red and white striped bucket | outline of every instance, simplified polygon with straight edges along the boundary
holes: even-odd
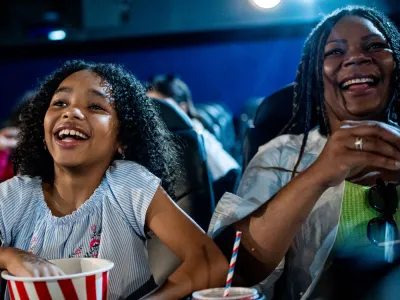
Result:
[[[1,275],[6,280],[11,300],[102,300],[106,300],[108,295],[108,279],[109,271],[115,266],[111,261],[95,258],[73,258],[69,259],[50,260],[68,275],[47,277],[17,277],[10,275],[7,271],[3,271]]]

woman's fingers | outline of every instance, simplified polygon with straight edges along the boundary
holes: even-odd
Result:
[[[376,168],[380,168],[390,170],[400,170],[400,161],[395,159],[378,154],[373,153],[369,152],[354,152],[349,153],[346,158],[349,164],[355,166],[371,166]]]
[[[362,137],[350,136],[346,141],[345,145],[348,149],[361,152],[368,152],[387,157],[392,158],[397,161],[400,161],[400,151],[390,143],[389,143],[384,140],[373,137]],[[362,145],[362,150],[357,149],[356,142],[359,141]]]
[[[344,134],[352,135],[356,137],[372,137],[384,140],[394,146],[398,149],[400,149],[400,130],[393,126],[384,123],[372,121],[344,121],[341,127]]]

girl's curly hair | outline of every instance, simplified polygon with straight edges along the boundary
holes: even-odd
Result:
[[[115,101],[115,107],[120,124],[119,135],[119,141],[126,147],[124,153],[126,159],[139,163],[162,180],[163,188],[173,197],[174,191],[182,176],[180,163],[178,158],[179,147],[174,138],[161,119],[153,102],[146,94],[145,89],[132,73],[120,65],[105,63],[97,63],[75,60],[66,62],[58,69],[44,80],[37,92],[24,106],[21,112],[18,125],[21,131],[19,143],[13,154],[14,172],[16,174],[41,177],[43,181],[52,183],[54,179],[54,164],[51,156],[44,146],[44,118],[54,93],[63,80],[74,73],[83,70],[88,70],[96,74],[112,86],[112,97]]]

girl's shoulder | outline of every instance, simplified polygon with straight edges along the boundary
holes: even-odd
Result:
[[[42,200],[43,202],[41,180],[39,177],[15,176],[14,177],[0,184],[0,239],[4,245],[9,245],[11,242],[15,233],[19,231],[21,227],[29,220],[31,220],[33,215],[37,210]]]
[[[105,189],[107,196],[108,202],[133,228],[137,234],[144,237],[144,228],[147,209],[160,185],[160,179],[153,174],[145,167],[132,161],[116,160],[110,167],[106,173],[105,178]]]
[[[106,178],[109,183],[119,185],[124,184],[128,184],[124,187],[133,187],[131,186],[139,187],[155,181],[159,182],[161,180],[152,173],[145,167],[135,162],[126,160],[115,160],[111,166],[110,166],[105,175]]]
[[[29,199],[41,192],[41,180],[39,177],[19,176],[15,176],[10,179],[1,183],[0,184],[0,204],[6,202],[11,202],[15,203],[19,199],[24,199],[25,203]]]
[[[15,176],[10,179],[1,183],[0,186],[0,209],[3,211],[13,211],[16,213],[19,211],[25,212],[25,213],[29,211],[40,202],[39,200],[41,199],[43,194],[42,191],[41,178],[37,177],[21,176]]]

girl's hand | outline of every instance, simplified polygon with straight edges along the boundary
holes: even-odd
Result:
[[[7,271],[14,276],[23,277],[37,277],[58,276],[65,275],[63,271],[53,264],[42,258],[19,249],[13,248],[4,248],[5,260],[4,266]]]

